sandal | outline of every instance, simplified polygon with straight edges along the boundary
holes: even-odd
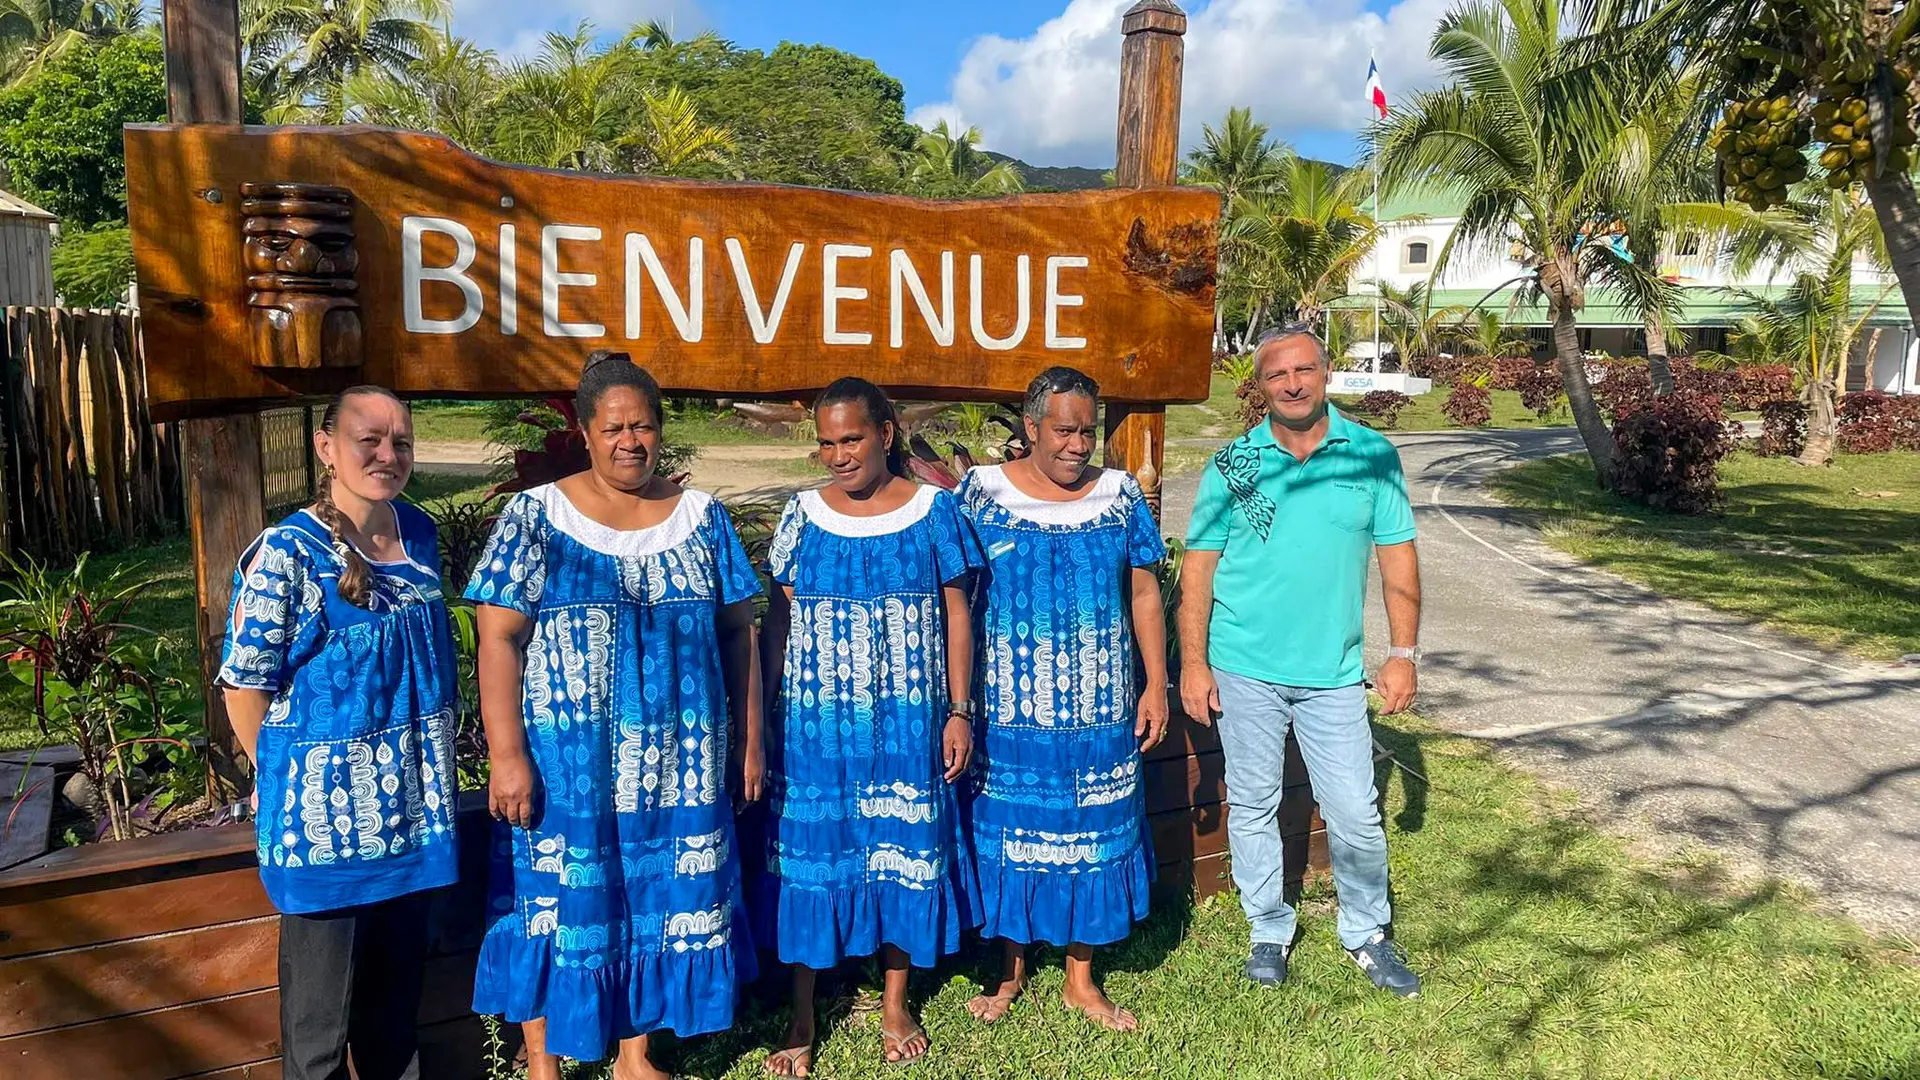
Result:
[[[922,1026],[915,1024],[910,1031],[902,1035],[896,1035],[888,1031],[882,1025],[881,1032],[883,1039],[883,1060],[886,1064],[902,1066],[909,1065],[923,1059],[931,1046],[930,1040]],[[909,1055],[906,1050],[906,1044],[912,1041],[917,1036],[928,1043],[916,1053]]]
[[[1120,1033],[1131,1033],[1138,1030],[1139,1022],[1137,1016],[1116,1003],[1110,1003],[1108,1008],[1102,1009],[1063,1003],[1069,1011],[1077,1012],[1109,1031]],[[1132,1021],[1131,1027],[1127,1024],[1128,1020]]]
[[[764,1067],[768,1075],[792,1077],[805,1077],[811,1075],[813,1046],[807,1045],[786,1048],[770,1053],[764,1063]],[[775,1063],[784,1064],[786,1071],[782,1072]]]
[[[1024,985],[1020,985],[1009,991],[1002,990],[993,994],[981,993],[967,1003],[967,1011],[979,1022],[990,1025],[1004,1019],[1010,1013],[1011,1005],[1022,996]],[[982,1005],[981,1011],[976,1011],[975,1004]],[[991,1013],[991,1015],[982,1015],[982,1011]]]

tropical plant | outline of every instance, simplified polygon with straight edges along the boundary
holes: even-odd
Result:
[[[76,228],[65,230],[54,244],[51,255],[51,265],[56,292],[62,304],[71,307],[110,307],[121,301],[134,277],[134,264],[129,230],[125,225],[88,229]]]
[[[1642,64],[1635,58],[1582,58],[1562,22],[1558,0],[1469,0],[1442,18],[1430,50],[1451,82],[1440,90],[1418,93],[1384,122],[1377,136],[1384,182],[1396,186],[1437,179],[1466,196],[1461,219],[1434,261],[1437,277],[1461,250],[1512,249],[1527,270],[1513,280],[1526,302],[1545,301],[1553,332],[1556,360],[1573,415],[1599,483],[1607,483],[1613,440],[1592,393],[1579,340],[1579,319],[1591,284],[1612,288],[1633,310],[1660,310],[1673,287],[1605,243],[1579,243],[1582,225],[1632,204],[1649,163],[1626,156],[1620,136],[1639,91],[1632,81]]]
[[[1219,128],[1203,124],[1202,145],[1190,151],[1180,169],[1181,182],[1210,188],[1222,194],[1223,225],[1228,222],[1240,197],[1270,193],[1280,184],[1283,165],[1291,153],[1285,144],[1269,137],[1268,126],[1254,121],[1249,107],[1231,107]],[[1225,315],[1229,298],[1224,293],[1217,296],[1214,343],[1215,350],[1226,349]]]
[[[348,121],[439,133],[464,147],[483,153],[491,150],[494,109],[501,89],[499,64],[494,53],[445,30],[422,37],[416,57],[396,67],[366,66],[347,78],[340,90],[343,117]]]
[[[626,152],[626,165],[634,171],[664,175],[679,175],[696,163],[723,164],[735,148],[735,139],[725,128],[703,122],[693,101],[680,87],[671,86],[664,89],[649,87],[640,92],[638,129],[619,140]]]
[[[1826,192],[1820,200],[1810,245],[1794,256],[1792,281],[1777,295],[1750,289],[1737,291],[1741,309],[1766,331],[1779,356],[1799,371],[1808,410],[1806,445],[1797,460],[1806,465],[1825,465],[1831,461],[1837,430],[1837,401],[1846,366],[1862,330],[1893,287],[1866,287],[1864,296],[1855,296],[1855,268],[1860,261],[1881,270],[1888,266],[1888,255],[1876,214],[1868,201],[1848,190]],[[1736,274],[1752,269],[1742,261],[1736,263]]]
[[[154,582],[135,578],[125,566],[96,581],[88,581],[84,553],[69,570],[54,570],[30,558],[20,562],[0,555],[12,577],[0,586],[0,653],[13,677],[31,689],[35,720],[44,736],[71,742],[80,754],[80,770],[102,802],[105,830],[118,840],[134,835],[135,769],[142,748],[171,744],[193,761],[191,742],[185,737],[188,710],[180,681],[169,674],[166,648],[151,632],[124,622],[128,606]],[[202,759],[194,783],[211,798],[212,774]]]
[[[164,47],[155,35],[125,36],[97,47],[80,47],[47,62],[39,74],[0,92],[0,156],[10,177],[10,189],[60,217],[69,227],[124,222],[126,211],[124,125],[162,121],[166,114]]]
[[[376,69],[399,73],[422,56],[434,36],[434,25],[448,23],[452,14],[451,0],[248,0],[242,5],[241,28],[247,71],[266,106],[267,119],[278,123],[311,120],[338,122],[345,112],[344,85],[357,74]]]
[[[635,52],[626,41],[602,47],[592,24],[582,20],[572,34],[548,32],[534,58],[510,64],[505,71],[496,144],[504,156],[516,162],[554,168],[609,172],[618,169],[628,134],[628,101],[634,88],[631,66]]]
[[[0,0],[0,77],[8,86],[37,77],[47,64],[67,56],[78,49],[142,29],[145,19],[144,5],[138,0]]]
[[[1249,342],[1258,333],[1268,314],[1275,314],[1318,325],[1328,302],[1347,294],[1352,273],[1371,254],[1380,231],[1375,221],[1359,209],[1360,199],[1370,180],[1358,169],[1337,173],[1325,164],[1288,154],[1280,164],[1278,181],[1270,191],[1239,195],[1222,227],[1220,242],[1223,285],[1228,291],[1242,294],[1252,305],[1245,333]]]
[[[1432,306],[1432,291],[1427,283],[1417,282],[1403,289],[1383,280],[1375,283],[1381,307],[1380,334],[1398,356],[1404,371],[1416,358],[1428,358],[1438,353],[1456,332],[1457,324],[1466,315],[1463,309],[1451,306],[1436,308]]]
[[[1463,354],[1497,359],[1528,355],[1532,347],[1530,340],[1504,322],[1495,311],[1480,310],[1456,325],[1454,339],[1455,347]]]
[[[1024,189],[1024,180],[1017,166],[1011,161],[995,161],[977,148],[982,134],[977,126],[955,132],[944,118],[919,136],[910,160],[909,179],[925,195],[933,197],[976,197],[1017,193]]]

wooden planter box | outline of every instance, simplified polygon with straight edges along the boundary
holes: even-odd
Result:
[[[0,874],[0,1075],[12,1080],[278,1080],[279,1066],[278,919],[259,882],[251,823],[60,850]],[[469,797],[462,805],[462,883],[437,899],[420,1019],[424,1076],[457,1080],[483,1075],[483,1032],[469,1008],[473,969],[483,922],[488,829],[483,800]]]
[[[0,873],[0,1075],[10,1080],[276,1080],[280,1076],[277,968],[278,920],[261,887],[255,862],[253,826],[246,824],[60,850]],[[1193,724],[1175,710],[1167,740],[1146,760],[1147,803],[1158,867],[1157,902],[1174,903],[1219,892],[1229,885],[1223,764],[1216,730]],[[489,827],[482,793],[469,793],[462,803],[462,883],[437,898],[420,1018],[424,1075],[437,1080],[466,1080],[484,1075],[482,1026],[469,1008],[475,956],[483,927]],[[1289,742],[1282,823],[1291,888],[1326,863],[1325,838],[1298,753]]]

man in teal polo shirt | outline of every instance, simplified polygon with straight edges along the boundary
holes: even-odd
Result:
[[[1283,983],[1297,916],[1286,900],[1278,819],[1286,738],[1290,727],[1301,749],[1326,828],[1339,905],[1338,932],[1343,945],[1376,986],[1403,996],[1418,994],[1419,980],[1387,933],[1391,920],[1386,839],[1377,801],[1363,664],[1363,615],[1369,556],[1378,554],[1392,646],[1375,679],[1388,713],[1408,708],[1415,696],[1420,590],[1413,518],[1397,451],[1384,437],[1345,418],[1326,401],[1329,361],[1319,341],[1303,328],[1290,327],[1263,341],[1256,351],[1254,380],[1268,402],[1269,418],[1218,451],[1203,473],[1187,539],[1179,619],[1183,662],[1181,693],[1186,712],[1204,725],[1217,715],[1225,762],[1232,873],[1252,930],[1247,976],[1263,986]]]

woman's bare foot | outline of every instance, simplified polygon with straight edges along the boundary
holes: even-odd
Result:
[[[1009,979],[1003,981],[990,992],[984,992],[970,1000],[966,1006],[969,1013],[977,1020],[985,1024],[992,1024],[1004,1018],[1025,988],[1022,980]]]
[[[671,1074],[660,1069],[651,1062],[648,1050],[648,1041],[646,1036],[620,1041],[618,1054],[611,1071],[611,1080],[672,1080]]]
[[[765,1061],[765,1069],[771,1075],[785,1077],[806,1077],[811,1075],[814,1032],[812,1019],[796,1017],[786,1035],[783,1048],[770,1053]]]
[[[882,1019],[883,1048],[886,1062],[894,1064],[904,1064],[917,1060],[930,1049],[930,1040],[922,1027],[909,1015],[903,1014],[897,1017],[890,1012]]]
[[[529,1080],[562,1080],[559,1057],[545,1052],[546,1020],[543,1018],[526,1022],[521,1026]]]
[[[1132,1032],[1138,1029],[1138,1020],[1131,1011],[1120,1007],[1109,999],[1096,987],[1077,988],[1069,985],[1062,990],[1062,998],[1067,1007],[1081,1013],[1107,1029],[1118,1032]]]

